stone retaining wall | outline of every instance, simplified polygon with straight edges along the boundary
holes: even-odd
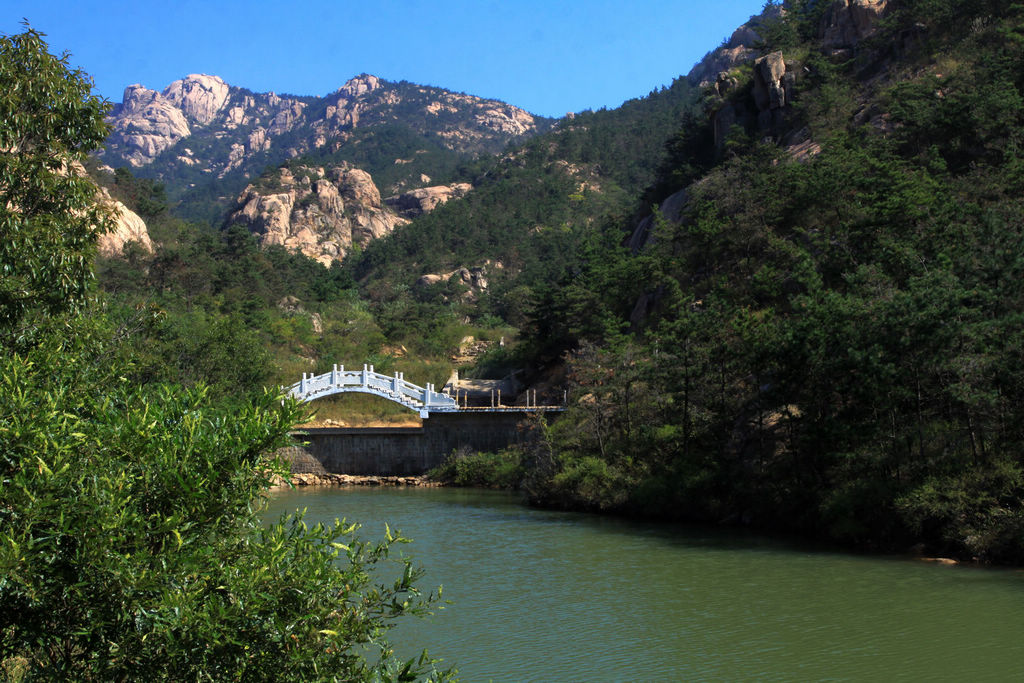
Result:
[[[449,453],[459,448],[480,452],[493,452],[531,438],[529,427],[530,415],[520,412],[497,413],[481,412],[477,413],[436,413],[423,420],[423,427],[403,428],[312,428],[295,433],[296,439],[305,443],[296,451],[292,451],[293,473],[302,472],[298,467],[309,467],[307,459],[312,458],[328,473],[353,475],[410,477],[420,475],[442,464]]]
[[[424,476],[414,477],[380,476],[359,476],[327,473],[323,474],[301,473],[293,473],[288,481],[278,478],[271,488],[276,489],[280,488],[314,486],[405,486],[428,487],[441,487],[442,483],[428,479]]]

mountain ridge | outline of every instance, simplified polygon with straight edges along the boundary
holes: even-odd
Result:
[[[429,86],[387,81],[368,74],[357,75],[324,97],[257,93],[229,84],[216,75],[190,74],[158,91],[136,84],[126,87],[122,101],[107,115],[111,130],[106,148],[96,156],[109,167],[129,166],[136,175],[158,179],[166,185],[171,201],[181,206],[184,215],[218,224],[243,186],[266,169],[303,155],[317,162],[354,161],[357,154],[364,158],[356,164],[376,177],[383,172],[391,180],[385,194],[399,194],[401,190],[426,186],[420,176],[448,173],[462,160],[501,151],[510,143],[551,127],[553,120],[535,116],[513,105]],[[220,208],[211,212],[207,205],[212,202]]]

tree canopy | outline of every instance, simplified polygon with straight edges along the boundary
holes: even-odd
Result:
[[[103,144],[107,130],[102,118],[107,105],[91,93],[91,80],[82,72],[68,70],[68,56],[56,57],[48,53],[41,34],[29,28],[22,35],[0,36],[0,181],[0,335],[18,334],[30,313],[51,314],[80,310],[92,282],[91,269],[97,234],[107,226],[107,217],[95,200],[95,186],[76,169],[88,153]]]

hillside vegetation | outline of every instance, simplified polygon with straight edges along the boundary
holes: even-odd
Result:
[[[555,315],[572,306],[576,286],[633,311],[629,334],[618,334],[626,318],[581,327],[617,333],[585,335],[571,363],[576,402],[551,431],[549,448],[530,462],[526,483],[532,499],[550,505],[635,511],[665,517],[734,521],[821,536],[875,548],[905,548],[920,542],[930,551],[997,561],[1024,562],[1022,366],[1022,223],[1020,141],[1024,119],[1024,7],[1016,3],[907,0],[890,4],[873,35],[849,49],[827,50],[821,40],[825,3],[794,3],[766,32],[763,54],[781,51],[787,73],[797,74],[787,107],[770,121],[738,118],[715,145],[708,145],[709,127],[680,131],[656,189],[662,195],[686,186],[688,199],[681,222],[661,221],[640,254],[599,262],[557,292]],[[708,112],[750,109],[757,69],[741,66],[704,93]]]

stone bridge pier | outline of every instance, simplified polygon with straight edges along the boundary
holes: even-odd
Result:
[[[327,472],[357,475],[402,476],[420,475],[441,464],[452,450],[465,447],[473,451],[494,451],[531,439],[529,426],[534,415],[521,411],[511,412],[479,412],[433,413],[419,427],[403,428],[314,428],[295,432],[296,440],[306,443],[304,450],[321,464]]]

